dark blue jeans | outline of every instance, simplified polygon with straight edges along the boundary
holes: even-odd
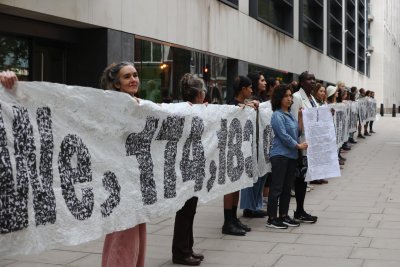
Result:
[[[277,217],[278,202],[279,204],[279,217],[284,215],[288,215],[288,211],[290,202],[291,194],[291,189],[295,175],[296,164],[296,160],[288,158],[284,156],[275,156],[270,159],[272,167],[272,178],[270,182],[270,186],[268,200],[267,211],[269,218],[273,218]]]

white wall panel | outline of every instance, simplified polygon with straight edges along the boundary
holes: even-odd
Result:
[[[216,0],[90,0],[37,0],[33,1],[15,0],[0,0],[0,4],[8,5],[49,15],[131,33],[227,57],[235,58],[257,64],[296,73],[308,70],[315,73],[317,78],[333,82],[340,80],[344,81],[347,85],[367,86],[369,79],[356,71],[309,47],[291,38],[248,16],[242,2],[240,2],[241,9],[237,10]],[[298,11],[298,1],[296,0],[295,5]],[[247,4],[250,0],[241,0]],[[298,25],[297,20],[294,25]]]

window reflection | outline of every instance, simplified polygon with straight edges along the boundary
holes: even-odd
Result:
[[[207,95],[205,101],[212,103],[226,103],[226,89],[227,60],[224,58],[213,56],[203,53],[186,49],[169,46],[136,38],[135,43],[135,64],[140,76],[141,82],[141,87],[139,93],[140,97],[158,103],[165,102],[163,103],[177,102],[181,101],[181,95],[179,89],[179,81],[184,74],[189,72],[196,75],[204,80],[207,88]]]
[[[15,72],[20,80],[28,80],[29,76],[29,71],[30,43],[28,39],[24,38],[16,37],[12,36],[0,35],[0,70],[11,70]]]
[[[293,73],[288,72],[260,66],[252,64],[249,64],[249,69],[248,67],[249,72],[259,71],[263,72],[265,78],[267,79],[272,78],[279,81],[281,83],[289,84],[290,83],[294,80],[295,80]]]

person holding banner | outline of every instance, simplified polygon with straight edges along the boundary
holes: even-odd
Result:
[[[278,79],[271,77],[269,77],[266,81],[267,84],[266,97],[264,101],[270,100],[273,93],[274,89],[280,85],[280,83]]]
[[[17,83],[18,79],[15,73],[12,71],[6,70],[8,71],[1,71],[0,74],[0,81],[1,85],[8,89],[10,89]]]
[[[364,136],[371,136],[371,134],[369,134],[368,129],[369,125],[369,121],[367,119],[364,126]],[[371,91],[367,90],[365,94],[365,96],[368,100],[370,97],[370,95]]]
[[[223,234],[240,236],[244,236],[247,232],[251,231],[251,228],[241,222],[237,217],[237,212],[239,200],[239,191],[224,195],[224,223],[222,229]],[[234,81],[234,99],[231,100],[229,104],[238,106],[243,107],[248,106],[257,109],[259,104],[259,101],[254,100],[248,101],[251,97],[253,92],[252,87],[252,83],[250,79],[244,76],[237,76]]]
[[[271,120],[271,125],[274,132],[274,137],[270,154],[270,159],[272,167],[272,176],[267,206],[268,218],[266,226],[279,229],[285,229],[289,226],[296,227],[300,224],[293,220],[288,214],[291,195],[291,187],[295,176],[296,164],[298,157],[298,150],[305,150],[308,146],[307,142],[298,143],[297,141],[302,131],[302,121],[301,108],[298,112],[298,121],[290,112],[290,108],[292,104],[292,90],[291,86],[281,85],[274,90],[271,101],[273,113]],[[279,217],[277,217],[278,204],[279,202]]]
[[[375,133],[377,132],[373,131],[373,126],[374,120],[371,120],[369,123],[369,131],[370,129],[369,133]],[[373,99],[374,99],[374,95],[375,95],[374,91],[370,91],[370,98]]]
[[[198,266],[204,258],[203,254],[193,252],[193,223],[197,205],[198,199],[197,197],[193,197],[186,201],[184,205],[180,210],[176,212],[172,248],[172,263],[192,266]],[[203,81],[189,73],[187,73],[180,79],[180,87],[183,101],[187,102],[190,104],[203,104],[206,94],[206,90]]]
[[[128,229],[107,234],[103,246],[102,263],[102,267],[144,267],[146,247],[146,224],[143,223]],[[121,63],[109,65],[104,71],[100,81],[101,88],[108,90],[113,90],[128,94],[136,99],[136,101],[140,101],[134,96],[137,94],[140,83],[138,73],[132,62],[122,62]]]
[[[243,217],[252,218],[262,218],[266,216],[266,212],[262,210],[263,202],[263,197],[264,185],[266,181],[266,174],[265,176],[259,177],[256,183],[254,183],[252,187],[245,188],[240,191],[240,208],[243,209]],[[266,97],[266,87],[267,83],[262,72],[251,72],[246,76],[251,80],[252,84],[253,94],[253,99],[257,100],[261,102],[265,101]],[[256,138],[258,141],[258,125],[257,123]]]
[[[313,91],[313,95],[316,101],[317,105],[318,106],[323,106],[327,104],[326,99],[326,89],[321,83],[317,83],[315,88]],[[329,182],[325,179],[320,179],[316,180],[310,181],[310,184],[326,184]]]
[[[359,116],[358,131],[358,136],[356,137],[363,139],[367,138],[365,137],[366,136],[361,134],[362,130],[362,121],[361,117],[362,115],[360,113],[362,111],[359,111]],[[360,88],[359,91],[359,95],[357,100],[361,100],[365,98],[366,97],[366,93],[364,88]],[[365,127],[364,125],[364,129],[365,131]]]
[[[314,223],[317,221],[317,217],[309,214],[304,210],[304,204],[307,187],[307,183],[305,181],[305,177],[307,170],[307,155],[305,150],[302,150],[301,156],[299,157],[297,169],[297,176],[295,180],[295,194],[297,207],[294,215],[294,219],[301,222],[310,223]],[[304,71],[299,77],[299,84],[300,88],[299,91],[293,94],[293,103],[290,111],[295,118],[298,119],[298,113],[301,108],[310,108],[317,107],[316,100],[311,94],[314,88],[315,88],[316,82],[314,74]],[[304,141],[305,139],[304,133],[301,134],[300,140]]]
[[[318,83],[317,82],[315,90],[313,91],[313,95],[316,101],[318,106],[321,106],[326,105],[326,89],[322,84]]]

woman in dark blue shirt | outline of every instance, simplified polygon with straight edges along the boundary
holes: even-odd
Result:
[[[285,85],[281,85],[275,89],[271,100],[272,108],[274,112],[271,119],[271,125],[275,134],[270,154],[270,159],[272,167],[272,177],[270,187],[267,210],[268,216],[268,220],[266,226],[272,228],[285,229],[289,226],[299,226],[299,223],[289,217],[288,212],[291,195],[290,194],[291,188],[295,175],[296,161],[298,157],[298,150],[308,149],[307,143],[297,143],[302,129],[302,119],[301,112],[299,112],[299,122],[290,112],[290,108],[292,104],[292,87]],[[277,218],[278,206],[279,201],[279,216]]]

